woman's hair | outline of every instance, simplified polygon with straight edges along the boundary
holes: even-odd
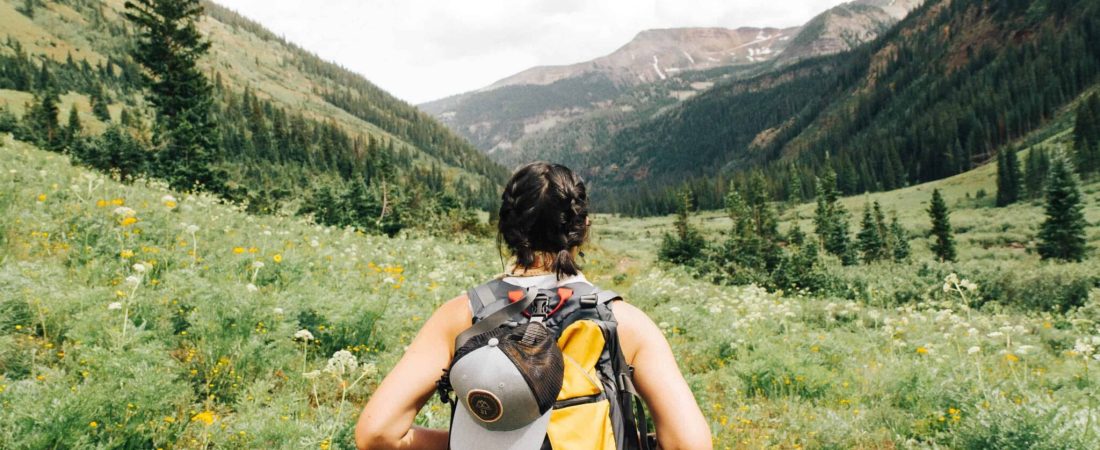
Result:
[[[527,164],[516,170],[504,188],[498,223],[499,234],[515,258],[518,266],[529,267],[535,263],[536,252],[548,253],[554,257],[550,267],[560,279],[564,275],[577,275],[579,268],[571,250],[584,242],[587,235],[588,198],[584,182],[567,167],[539,161]]]

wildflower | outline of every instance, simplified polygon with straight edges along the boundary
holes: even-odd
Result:
[[[312,239],[310,242],[310,246],[315,248],[319,246],[320,245],[318,241],[316,239]]]
[[[124,217],[120,222],[121,226],[126,227],[134,224],[138,221],[135,217],[129,216],[128,217]]]
[[[124,199],[120,198],[115,198],[111,200],[111,204],[116,206],[120,206],[124,205]]]
[[[115,215],[126,217],[131,217],[135,215],[136,211],[131,208],[123,206],[119,206],[113,211]]]
[[[39,194],[36,199],[37,199],[38,202],[45,202],[47,198],[47,195],[45,194]]]
[[[177,201],[175,197],[171,195],[164,195],[161,200],[164,205],[169,208],[175,208],[177,205]]]
[[[259,269],[263,267],[264,267],[264,263],[260,261],[254,261],[251,266],[254,269]]]
[[[106,207],[108,203],[106,200],[101,199],[96,202],[96,206],[102,208],[102,207]]]
[[[1012,353],[1007,353],[1004,357],[1006,361],[1010,363],[1014,363],[1019,361],[1019,357]]]
[[[234,247],[232,250],[233,253],[239,255],[239,254],[243,254],[245,252],[245,248],[241,247],[237,246],[239,247]]]
[[[204,411],[198,414],[197,414],[190,419],[194,422],[201,422],[207,425],[211,425],[215,421],[217,417],[213,412],[209,411]]]
[[[979,346],[971,346],[967,351],[968,354],[971,355],[978,353],[982,350]]]
[[[126,277],[125,282],[130,285],[136,286],[141,283],[141,279],[137,276],[133,275]]]
[[[92,421],[89,423],[89,427],[94,429],[97,428],[98,428],[98,424],[96,421]]]
[[[253,284],[254,283],[250,283],[246,285],[246,289],[249,293],[253,293],[258,291],[258,287]]]
[[[978,288],[977,284],[972,282],[967,279],[965,279],[961,281],[960,286],[969,291],[976,291]]]
[[[324,371],[338,377],[340,377],[347,373],[350,373],[354,371],[358,368],[358,362],[355,356],[350,352],[346,350],[339,350],[333,354],[333,355],[328,361]]]
[[[1082,355],[1087,358],[1095,352],[1095,347],[1086,339],[1077,339],[1074,347],[1074,351]]]
[[[389,284],[393,284],[397,281],[392,277],[385,277],[383,280],[384,283]]]
[[[928,354],[929,352],[928,348],[927,348],[923,346],[918,346],[916,349],[916,353],[922,355]]]
[[[281,263],[283,260],[283,258],[281,254],[275,254],[272,258],[275,263]]]
[[[199,227],[196,225],[189,225],[186,227],[186,231],[191,234],[193,234],[199,231]]]
[[[284,309],[280,307],[275,307],[273,310],[274,313],[280,315],[284,314]]]
[[[301,329],[294,334],[294,339],[308,342],[315,339],[311,332],[307,329]]]
[[[140,263],[135,263],[132,267],[133,270],[138,273],[144,273],[147,269],[146,265],[142,263],[138,262]]]
[[[120,253],[120,258],[124,259],[128,259],[134,256],[134,252],[130,250],[122,250]]]
[[[321,375],[321,371],[319,370],[313,370],[315,371],[306,372],[302,374],[304,378],[309,379],[311,380],[316,379]]]

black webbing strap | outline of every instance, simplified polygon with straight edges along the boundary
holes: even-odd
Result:
[[[498,310],[474,324],[469,328],[460,333],[455,340],[455,350],[461,348],[463,344],[471,338],[496,328],[506,323],[514,316],[527,309],[534,301],[538,293],[538,288],[527,288],[525,297]]]

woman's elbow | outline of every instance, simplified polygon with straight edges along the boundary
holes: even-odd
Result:
[[[661,441],[659,447],[662,450],[713,450],[713,444],[710,434],[705,435],[687,436],[682,436],[672,442],[665,442]]]
[[[397,447],[399,439],[388,434],[381,428],[365,422],[361,422],[356,426],[355,433],[355,442],[358,450],[389,450]]]

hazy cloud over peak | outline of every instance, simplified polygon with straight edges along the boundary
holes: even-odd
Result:
[[[326,0],[322,2],[299,0],[216,0],[305,48],[360,73],[384,89],[407,101],[419,103],[483,87],[497,80],[536,65],[568,64],[588,60],[614,51],[643,29],[681,27],[796,26],[841,0],[791,0],[762,2],[758,0],[710,0],[688,1],[660,0],[478,0],[456,1],[420,0]]]

